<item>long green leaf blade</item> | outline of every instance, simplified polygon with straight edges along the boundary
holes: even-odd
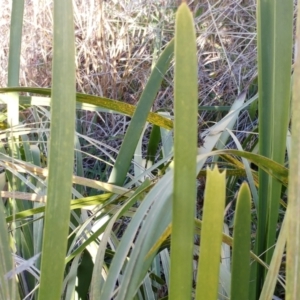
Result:
[[[12,1],[12,7],[11,16],[9,49],[8,62],[8,86],[19,86],[20,60],[22,36],[24,5],[24,0],[19,1]],[[19,299],[19,295],[17,291],[15,277],[9,280],[4,278],[5,273],[12,270],[13,262],[8,242],[8,237],[6,232],[7,228],[3,223],[4,213],[3,207],[1,202],[1,243],[2,245],[0,251],[1,256],[0,275],[0,286],[1,291],[0,295],[1,299]],[[19,97],[17,93],[13,92],[8,94],[7,111],[7,115],[8,123],[11,127],[19,124]],[[14,178],[10,172],[5,172],[9,181],[9,190],[17,190],[19,187],[19,181]],[[18,153],[17,144],[14,144],[14,140],[11,135],[12,144],[11,142],[11,152],[13,157],[18,158]]]
[[[222,237],[223,218],[225,203],[225,191],[226,187],[225,182],[226,173],[224,172],[220,173],[216,166],[213,170],[207,169],[207,179],[203,211],[203,222],[201,232],[201,241],[198,268],[197,281],[196,300],[217,299],[219,277],[220,261]]]
[[[75,51],[72,0],[63,1],[54,0],[54,50],[52,79],[53,77],[52,96],[51,119],[51,135],[49,161],[49,171],[47,197],[48,199],[45,212],[45,222],[42,252],[41,271],[41,278],[39,295],[39,299],[43,300],[47,299],[56,300],[61,299],[63,277],[65,265],[65,258],[67,247],[67,238],[69,226],[70,214],[70,200],[71,193],[74,153],[75,107]]]
[[[175,103],[174,170],[173,217],[173,233],[171,239],[171,262],[170,285],[170,299],[191,299],[192,269],[193,240],[194,224],[193,220],[194,216],[196,192],[195,180],[196,168],[197,140],[197,70],[196,47],[195,33],[192,15],[186,3],[182,3],[177,12],[175,30]]]
[[[172,40],[164,50],[152,72],[145,88],[140,99],[130,124],[128,128],[117,158],[113,169],[109,179],[109,182],[119,185],[123,185],[125,179],[135,150],[142,133],[149,113],[161,84],[164,75],[168,67],[172,57],[174,46],[174,41]]]
[[[22,33],[23,21],[24,5],[24,0],[14,1],[12,3],[11,23],[10,30],[10,41],[8,61],[8,86],[19,86],[20,58],[21,51]],[[11,93],[10,98],[8,104],[8,123],[12,126],[18,125],[19,121],[19,104],[18,95],[15,93]]]
[[[93,95],[84,94],[80,93],[76,93],[77,109],[84,109],[83,104],[88,104],[93,106],[88,108],[88,110],[93,110],[94,106],[107,109],[111,112],[115,112],[131,116],[135,113],[136,107],[127,103],[112,99],[110,99]],[[51,96],[51,90],[47,88],[20,87],[13,87],[11,88],[0,88],[0,93],[11,92],[22,92],[35,93],[43,95]],[[151,123],[169,130],[173,128],[173,122],[169,119],[163,117],[157,114],[158,113],[149,112],[147,117],[147,121]],[[20,104],[25,105],[38,105],[49,106],[49,100],[46,98],[44,98],[20,96]],[[5,101],[4,96],[1,100]]]
[[[273,111],[274,113],[271,126],[272,146],[270,158],[279,163],[284,164],[286,149],[286,137],[290,115],[291,75],[292,52],[293,42],[293,0],[288,0],[286,1],[275,1],[275,22],[274,26],[275,30],[274,37],[274,47],[275,51],[274,58],[273,85],[274,92],[273,93]],[[272,248],[276,240],[276,236],[279,208],[279,200],[280,200],[282,185],[272,178],[272,191],[269,196],[268,203],[269,208],[268,223],[268,232],[266,249]],[[271,260],[273,252],[273,250],[266,253],[266,262],[269,264]]]
[[[291,67],[292,55],[292,34],[293,12],[293,0],[281,1],[276,1],[268,0],[266,1],[258,1],[258,12],[257,16],[258,30],[258,62],[259,106],[259,150],[260,154],[269,158],[280,164],[284,164],[285,154],[286,135],[289,121]],[[279,203],[282,185],[261,170],[259,172],[259,196],[258,219],[258,229],[256,243],[256,249],[258,256],[267,251],[263,256],[268,264],[271,259],[276,236],[276,228],[278,219]],[[264,275],[260,267],[257,274],[257,293],[261,288],[261,280]],[[251,299],[256,299],[258,295],[253,295]]]
[[[246,183],[243,183],[241,187],[238,195],[234,226],[233,244],[232,263],[231,295],[231,300],[247,299],[249,294],[250,264],[250,244],[251,240],[250,238],[251,230],[250,232],[251,222],[251,199],[249,187]]]

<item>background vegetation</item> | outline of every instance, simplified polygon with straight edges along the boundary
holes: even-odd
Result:
[[[2,0],[0,67],[1,132],[0,163],[2,170],[1,176],[0,253],[0,299],[194,299],[298,299],[298,238],[297,173],[298,169],[297,146],[297,59],[294,65],[293,141],[289,133],[293,39],[294,1],[275,2],[271,1],[192,1],[179,7],[174,1],[92,1],[12,1]],[[287,215],[287,197],[290,211]]]

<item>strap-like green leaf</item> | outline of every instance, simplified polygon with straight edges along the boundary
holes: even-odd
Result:
[[[53,82],[52,89],[51,130],[50,150],[49,159],[49,170],[47,196],[47,203],[45,213],[44,231],[41,264],[41,275],[39,295],[39,299],[44,300],[46,299],[57,300],[61,299],[63,281],[65,265],[65,256],[67,248],[67,239],[69,227],[70,213],[70,201],[71,195],[74,153],[75,111],[76,96],[75,85],[75,53],[74,30],[72,0],[66,0],[64,1],[54,0],[54,37],[52,78]]]
[[[233,246],[232,258],[231,297],[230,299],[233,300],[248,299],[249,295],[250,264],[250,245],[251,241],[250,237],[251,231],[250,232],[251,224],[251,199],[249,187],[246,183],[243,183],[240,189],[238,196],[236,208],[234,225]]]
[[[84,103],[93,105],[111,110],[111,111],[131,116],[133,115],[136,109],[136,106],[130,104],[115,100],[97,96],[84,94],[80,93],[76,93],[76,99],[77,103]],[[51,90],[47,88],[20,87],[13,87],[11,88],[0,88],[0,93],[15,92],[23,92],[34,93],[42,95],[51,96]],[[147,118],[147,121],[156,125],[171,130],[173,127],[173,123],[172,121],[157,114],[150,111]],[[20,103],[24,105],[32,105],[32,99],[35,98],[20,96]],[[39,105],[50,105],[46,101]]]
[[[174,88],[175,102],[174,106],[175,110],[174,137],[174,176],[173,199],[173,231],[171,239],[170,299],[191,299],[192,265],[194,238],[194,221],[193,221],[195,210],[196,188],[195,176],[196,172],[197,138],[197,119],[198,91],[196,45],[196,38],[194,26],[193,16],[186,3],[182,3],[178,9],[176,17],[175,34],[175,73]]]
[[[217,299],[219,278],[220,260],[222,236],[225,202],[225,196],[226,186],[225,182],[226,174],[225,172],[220,173],[217,167],[212,170],[207,170],[207,179],[203,211],[203,221],[201,233],[201,240],[199,257],[197,281],[196,300]]]

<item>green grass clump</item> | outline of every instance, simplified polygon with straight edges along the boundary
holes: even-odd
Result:
[[[0,168],[0,257],[0,299],[162,299],[273,299],[296,299],[300,293],[297,283],[298,273],[298,177],[298,57],[295,57],[293,85],[291,81],[293,38],[293,1],[220,1],[215,3],[196,1],[175,5],[174,1],[59,1],[30,1],[10,3],[3,0],[0,29],[3,47],[0,71]],[[289,109],[293,86],[293,109]],[[292,114],[292,137],[290,133],[290,110]]]

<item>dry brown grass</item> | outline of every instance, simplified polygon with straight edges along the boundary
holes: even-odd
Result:
[[[92,0],[86,1],[74,0],[74,5],[77,63],[77,91],[136,102],[148,78],[151,66],[162,48],[172,37],[174,33],[174,12],[176,8],[173,0],[149,0],[99,1]],[[255,72],[256,59],[255,26],[255,0],[199,1],[190,1],[190,6],[195,16],[195,21],[199,51],[199,103],[207,105],[221,105],[231,102],[248,84]],[[52,27],[52,0],[26,0],[25,5],[24,28],[20,78],[20,84],[30,86],[51,87]],[[0,68],[0,86],[6,86],[8,45],[9,35],[10,1],[2,0],[1,5],[0,30],[2,46],[0,52],[1,63]],[[163,106],[169,106],[172,102],[172,80],[169,75],[161,92],[158,96],[158,103]]]

